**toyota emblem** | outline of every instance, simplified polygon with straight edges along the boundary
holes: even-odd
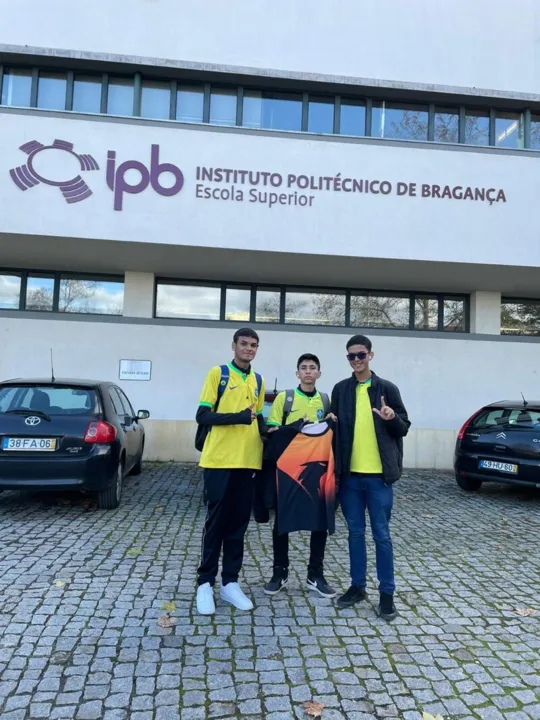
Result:
[[[25,419],[25,424],[32,427],[36,426],[41,423],[41,419],[37,416],[30,416]]]

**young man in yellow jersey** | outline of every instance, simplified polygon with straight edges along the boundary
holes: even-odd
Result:
[[[279,393],[275,399],[270,412],[267,423],[270,428],[269,432],[284,424],[293,423],[304,418],[310,422],[322,421],[326,416],[330,405],[328,396],[317,391],[316,384],[321,375],[319,358],[312,354],[305,354],[298,359],[296,375],[300,382],[296,389]],[[324,597],[333,598],[337,593],[325,580],[323,572],[324,556],[328,533],[324,531],[315,531],[311,533],[310,556],[308,567],[307,586]],[[266,594],[275,595],[288,584],[289,551],[289,534],[278,534],[277,504],[273,532],[273,574],[271,580],[263,587]]]
[[[198,573],[197,610],[202,614],[213,614],[215,610],[213,589],[218,571],[220,554],[223,547],[222,582],[220,592],[220,598],[241,610],[252,610],[253,605],[240,588],[238,580],[243,560],[244,538],[252,510],[255,473],[261,469],[263,449],[261,434],[265,428],[263,413],[265,392],[264,381],[252,368],[251,364],[255,357],[259,346],[259,337],[253,329],[245,328],[235,333],[232,345],[234,359],[229,364],[212,368],[206,378],[201,394],[196,418],[199,428],[207,432],[199,465],[204,469],[204,486],[207,514],[202,538],[201,557]]]
[[[391,621],[397,614],[393,599],[395,587],[392,544],[389,526],[393,501],[393,483],[398,480],[402,472],[403,438],[408,432],[410,423],[398,389],[394,384],[375,375],[370,369],[370,362],[374,357],[371,340],[363,335],[356,335],[347,342],[347,358],[353,371],[352,376],[335,385],[332,395],[332,413],[338,424],[337,457],[340,482],[339,499],[349,530],[349,543],[351,587],[337,602],[338,607],[349,607],[366,598],[366,571],[365,514],[367,508],[376,550],[376,563],[380,596],[378,616]]]

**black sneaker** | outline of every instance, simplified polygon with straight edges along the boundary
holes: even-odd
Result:
[[[313,590],[323,597],[328,598],[332,598],[336,597],[337,593],[327,582],[322,574],[316,576],[310,576],[309,574],[306,583],[308,588]]]
[[[271,580],[264,585],[264,592],[268,595],[275,595],[279,593],[282,589],[286,587],[288,583],[288,576],[281,573],[276,573],[275,571],[271,579]]]
[[[388,621],[391,621],[396,618],[397,614],[398,614],[395,606],[393,600],[393,593],[384,593],[380,592],[380,602],[377,611],[378,616]]]
[[[365,588],[363,588],[352,585],[345,594],[340,597],[337,601],[337,606],[340,608],[346,608],[351,607],[356,604],[366,599],[366,593]]]

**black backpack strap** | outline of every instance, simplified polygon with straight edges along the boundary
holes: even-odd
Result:
[[[285,391],[285,397],[283,409],[282,420],[282,425],[285,425],[287,418],[291,411],[294,401],[294,393],[295,393],[294,389],[290,389]]]
[[[214,407],[214,412],[216,412],[220,402],[228,383],[230,375],[228,365],[220,365],[221,374],[220,381],[218,387],[217,395],[217,399],[216,403]]]

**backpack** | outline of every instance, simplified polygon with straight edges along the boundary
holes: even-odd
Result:
[[[218,387],[216,403],[212,409],[213,412],[217,412],[218,406],[228,384],[230,373],[228,365],[220,365],[221,375]],[[195,438],[195,448],[201,453],[208,434],[211,430],[211,426],[199,424],[198,425]],[[262,388],[262,376],[257,373],[255,373],[258,391],[259,395]]]
[[[294,400],[294,389],[290,389],[285,391],[285,400],[283,410],[282,421],[282,425],[286,425],[286,420],[291,411]],[[326,417],[330,410],[330,400],[328,394],[320,392],[320,396],[323,404],[324,416]]]

